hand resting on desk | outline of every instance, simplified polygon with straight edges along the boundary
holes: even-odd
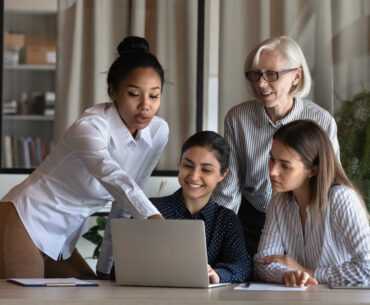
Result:
[[[283,274],[283,280],[286,285],[286,286],[297,287],[303,288],[305,286],[309,286],[310,285],[315,286],[319,283],[318,282],[306,272],[297,270],[291,270],[293,271],[288,271]]]
[[[298,286],[302,287],[306,285],[317,285],[317,281],[314,278],[314,270],[305,267],[301,265],[296,261],[288,255],[270,255],[265,257],[260,261],[264,264],[276,263],[296,270],[289,271],[284,273],[283,278],[284,283],[288,286],[294,286],[294,287]]]

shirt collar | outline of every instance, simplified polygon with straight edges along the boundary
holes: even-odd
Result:
[[[188,216],[197,219],[203,219],[206,224],[211,221],[212,221],[217,205],[213,200],[214,199],[210,198],[207,204],[199,211],[193,215],[192,216],[190,212],[187,208],[184,201],[182,194],[182,190],[181,188],[173,194],[178,199],[177,201],[181,207],[181,212],[184,213],[188,214]]]
[[[284,125],[290,122],[298,119],[301,112],[303,108],[303,101],[299,98],[294,98],[294,102],[292,110],[283,118],[277,122],[281,122]]]
[[[150,147],[152,147],[152,141],[150,131],[150,127],[151,123],[145,128],[138,131],[135,140],[132,136],[126,125],[124,123],[120,116],[116,107],[114,103],[107,103],[105,110],[105,114],[107,118],[108,123],[111,128],[111,134],[113,139],[116,143],[120,143],[126,145],[132,142],[135,146],[137,142],[142,141],[146,143]]]
[[[198,212],[196,214],[202,215],[203,220],[207,223],[208,222],[212,220],[214,215],[217,204],[210,198],[207,204]]]
[[[280,120],[279,120],[274,124],[271,120],[267,114],[266,110],[262,103],[260,103],[260,107],[258,109],[258,116],[257,116],[260,122],[260,127],[263,127],[269,124],[274,127],[279,127],[286,124],[299,118],[299,115],[303,109],[303,101],[299,98],[294,98],[294,102],[293,107],[289,113],[284,117]]]
[[[257,108],[258,114],[256,117],[257,120],[259,120],[260,127],[262,128],[266,126],[267,125],[272,124],[272,123],[265,109],[265,108],[261,102],[259,102],[259,107]]]
[[[150,131],[150,127],[151,123],[149,123],[149,125],[143,129],[139,130],[136,136],[136,141],[143,141],[150,147],[152,147],[152,140]]]

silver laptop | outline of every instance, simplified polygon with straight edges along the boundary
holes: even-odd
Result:
[[[148,286],[183,287],[207,288],[225,285],[228,284],[209,284],[207,265],[207,254],[204,223],[202,220],[146,220],[122,219],[111,219],[111,225],[116,278],[116,282],[121,285]]]

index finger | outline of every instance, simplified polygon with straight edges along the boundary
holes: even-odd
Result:
[[[310,277],[308,273],[307,272],[303,272],[300,277],[298,281],[299,287],[302,287],[300,288],[304,287],[307,281]]]

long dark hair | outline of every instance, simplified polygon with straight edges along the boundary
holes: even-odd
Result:
[[[149,52],[149,44],[147,40],[143,38],[134,36],[128,36],[118,45],[117,49],[119,56],[112,64],[108,72],[107,80],[108,88],[108,94],[110,93],[110,89],[118,90],[119,85],[122,79],[123,79],[133,70],[140,67],[150,67],[154,69],[158,74],[161,80],[162,89],[163,89],[164,79],[164,71],[156,56]]]
[[[344,185],[350,187],[356,191],[363,206],[365,207],[362,197],[357,189],[351,183],[345,173],[337,157],[334,152],[331,142],[326,132],[316,123],[310,120],[297,120],[283,126],[276,131],[273,137],[274,140],[278,140],[287,146],[295,150],[299,155],[306,169],[312,169],[315,165],[317,168],[317,174],[311,177],[309,182],[310,192],[309,192],[312,212],[316,215],[326,210],[328,203],[328,197],[331,188],[336,185]],[[365,209],[367,216],[368,214],[366,208]]]

